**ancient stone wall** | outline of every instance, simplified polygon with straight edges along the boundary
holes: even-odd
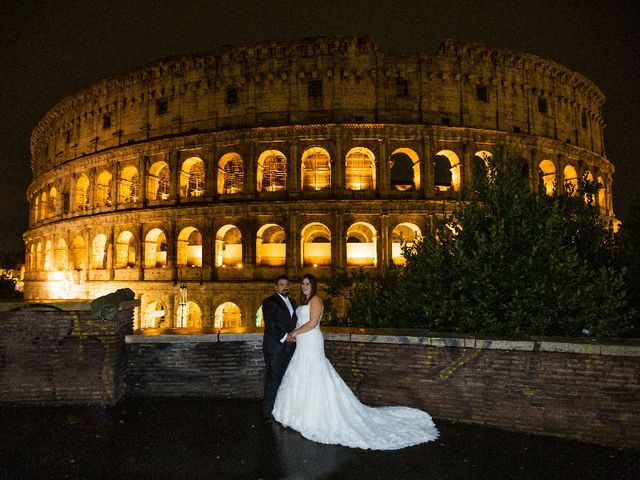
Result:
[[[133,328],[133,307],[119,311],[114,320],[93,319],[88,303],[84,305],[76,304],[59,307],[36,304],[27,305],[12,311],[0,311],[0,404],[62,405],[67,404],[89,404],[114,405],[125,393],[125,372],[126,366],[124,338]]]

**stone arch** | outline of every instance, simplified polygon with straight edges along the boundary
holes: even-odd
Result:
[[[35,270],[39,272],[42,268],[42,243],[39,239],[36,244],[35,255]]]
[[[356,266],[375,267],[377,264],[377,236],[375,228],[370,224],[366,222],[356,222],[348,228],[346,240],[347,260],[347,266]]]
[[[578,175],[575,167],[571,164],[567,164],[564,168],[563,173],[563,185],[566,193],[571,196],[576,196],[578,193]]]
[[[141,328],[157,328],[164,324],[166,316],[166,306],[161,300],[153,300],[146,303],[142,310],[141,321]]]
[[[48,195],[46,190],[41,191],[40,200],[40,220],[44,220],[48,217],[47,213],[48,201]]]
[[[71,243],[71,254],[72,266],[74,270],[81,270],[85,269],[86,253],[86,244],[85,240],[83,236],[78,233],[73,239]]]
[[[61,190],[61,201],[62,203],[61,208],[63,214],[67,214],[71,212],[71,204],[70,187],[69,183],[65,183]]]
[[[552,196],[556,188],[556,169],[555,165],[552,161],[547,159],[548,160],[542,160],[539,164],[539,172],[545,191],[546,195]]]
[[[287,182],[287,158],[283,153],[277,150],[266,150],[259,156],[257,164],[257,190],[270,192],[286,190]]]
[[[33,197],[33,202],[32,204],[33,208],[33,221],[37,223],[40,219],[40,193],[36,192]]]
[[[230,194],[239,193],[244,190],[244,181],[245,177],[244,170],[244,163],[242,158],[239,154],[232,152],[224,155],[219,159],[218,166],[217,191],[220,194]]]
[[[136,240],[134,234],[127,230],[123,230],[118,236],[116,242],[116,247],[114,263],[114,268],[119,269],[128,268],[132,268],[136,266],[136,253],[137,249]]]
[[[301,229],[301,266],[330,266],[332,261],[331,248],[331,232],[327,226],[318,222],[314,222],[306,225]]]
[[[74,207],[75,211],[79,211],[88,210],[90,207],[89,202],[89,198],[88,194],[90,183],[89,178],[85,174],[81,174],[76,180],[75,189],[75,194]]]
[[[53,247],[52,242],[49,238],[45,243],[44,251],[43,266],[43,271],[49,271],[53,270]]]
[[[318,147],[310,147],[303,152],[301,159],[301,186],[302,190],[326,190],[331,188],[331,163],[329,154],[324,148]]]
[[[67,243],[64,238],[59,238],[56,243],[54,258],[54,266],[56,270],[66,270],[68,267],[68,248]]]
[[[355,147],[348,152],[345,158],[345,188],[349,190],[375,190],[376,186],[376,178],[375,155],[369,149],[362,147]]]
[[[202,307],[197,301],[191,300],[187,300],[186,303],[180,303],[176,312],[176,326],[179,328],[202,328]]]
[[[220,228],[216,234],[215,245],[215,265],[218,267],[241,267],[243,258],[242,243],[242,235],[240,230],[236,225],[228,224]]]
[[[419,240],[422,235],[419,227],[415,224],[411,222],[402,222],[393,228],[391,236],[392,241],[391,244],[391,254],[392,262],[397,265],[402,265],[407,262],[402,253],[402,249],[403,245],[410,246],[414,245],[417,240]]]
[[[47,217],[52,218],[50,217],[55,217],[58,213],[58,194],[57,190],[55,186],[51,186],[49,190],[49,197],[47,209]]]
[[[146,234],[144,242],[144,268],[163,268],[167,266],[167,237],[165,232],[160,228],[153,228]]]
[[[598,176],[597,179],[598,184],[597,199],[597,203],[600,210],[601,214],[603,214],[607,211],[606,198],[606,192],[604,180],[603,176]]]
[[[434,186],[437,190],[444,191],[451,190],[456,191],[460,191],[461,187],[461,164],[459,158],[456,153],[450,150],[442,150],[437,152],[434,158],[435,169],[434,176]]]
[[[264,224],[258,231],[256,237],[256,264],[267,266],[284,266],[286,263],[286,234],[284,228],[276,224]]]
[[[101,233],[96,235],[92,240],[91,257],[91,269],[105,269],[107,261],[107,236]]]
[[[138,169],[134,166],[130,165],[121,170],[119,185],[119,203],[134,203],[139,201],[140,197],[140,179]]]
[[[168,200],[170,193],[170,168],[166,161],[157,161],[150,166],[147,181],[147,198],[150,200]]]
[[[202,267],[202,234],[196,227],[190,226],[182,229],[178,235],[177,244],[177,253],[176,262],[178,266]]]
[[[112,193],[111,189],[112,173],[104,169],[96,178],[96,192],[95,203],[97,207],[112,206]]]
[[[421,182],[420,169],[420,162],[417,153],[411,149],[402,147],[395,150],[390,157],[390,186],[396,190],[405,191],[420,189]]]
[[[242,326],[242,318],[240,306],[232,302],[228,301],[222,303],[216,307],[214,315],[214,326],[217,328],[233,328]]]
[[[183,162],[180,172],[180,197],[184,198],[195,197],[199,197],[205,195],[205,165],[203,160],[199,157],[190,157]]]

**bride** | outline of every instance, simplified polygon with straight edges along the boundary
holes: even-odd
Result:
[[[328,444],[337,444],[356,448],[382,450],[392,450],[434,440],[438,437],[438,432],[429,414],[417,409],[405,407],[369,407],[361,404],[324,355],[323,337],[319,327],[323,311],[323,301],[317,294],[317,281],[313,275],[305,274],[301,282],[302,304],[296,310],[298,321],[295,329],[290,334],[297,346],[278,391],[273,412],[274,418],[284,426],[297,430],[305,437],[316,442]]]

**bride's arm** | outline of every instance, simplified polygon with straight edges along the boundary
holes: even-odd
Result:
[[[309,303],[310,307],[310,314],[309,321],[303,325],[295,329],[291,334],[295,340],[296,335],[302,334],[316,327],[320,320],[322,314],[323,308],[323,303],[322,299],[318,295],[314,295],[311,299]]]

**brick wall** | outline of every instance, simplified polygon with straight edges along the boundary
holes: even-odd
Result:
[[[17,310],[0,312],[0,404],[60,405],[65,404],[115,404],[125,393],[124,371],[126,367],[124,337],[132,330],[133,308],[121,310],[113,321],[92,318],[89,304],[85,303],[63,309],[47,306],[30,305]]]
[[[555,341],[505,341],[388,335],[374,335],[325,329],[326,354],[347,383],[364,403],[375,405],[397,404],[422,408],[436,417],[538,434],[544,434],[618,446],[640,446],[640,345],[612,345]],[[263,365],[260,333],[189,336],[128,336],[128,394],[135,396],[160,396],[261,397]]]

